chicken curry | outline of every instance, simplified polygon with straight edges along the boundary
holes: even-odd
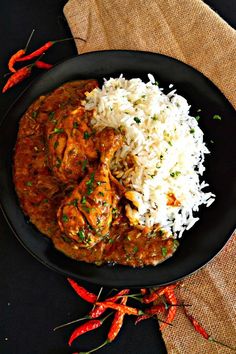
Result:
[[[130,224],[125,212],[127,190],[112,174],[109,167],[114,154],[123,144],[123,133],[110,127],[98,132],[93,129],[90,123],[93,111],[86,111],[82,103],[85,98],[85,94],[99,85],[96,80],[80,80],[66,83],[48,94],[40,97],[31,105],[20,120],[17,141],[15,146],[13,171],[15,187],[22,209],[39,231],[51,239],[56,249],[62,252],[70,258],[99,265],[103,263],[121,264],[136,267],[147,265],[155,265],[170,257],[174,252],[179,244],[172,238],[168,238],[157,225],[150,229],[146,227],[141,228]]]

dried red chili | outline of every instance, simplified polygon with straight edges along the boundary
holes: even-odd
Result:
[[[168,290],[173,289],[176,287],[176,284],[175,284],[159,288],[154,290],[151,294],[148,295],[143,298],[143,303],[148,304],[157,300],[161,297],[160,296],[164,295]]]
[[[88,291],[83,287],[81,286],[72,279],[71,278],[67,278],[68,281],[78,295],[84,300],[88,302],[93,304],[96,303],[97,297],[98,296]]]
[[[11,72],[16,72],[16,68],[15,70],[14,65],[15,64],[17,60],[25,54],[25,50],[23,49],[21,49],[16,52],[16,53],[12,55],[8,63],[8,67]]]
[[[11,72],[16,72],[16,68],[15,70],[14,65],[24,54],[25,56],[26,51],[32,37],[33,36],[34,30],[31,33],[31,34],[24,49],[22,49],[18,50],[15,54],[12,55],[8,63],[8,67]]]
[[[151,316],[147,314],[142,315],[138,316],[136,320],[135,321],[135,325],[136,325],[140,322],[144,320],[149,319]]]
[[[35,65],[37,68],[49,70],[50,69],[54,66],[53,65],[42,61],[40,61],[39,60],[35,62]]]
[[[224,343],[214,339],[214,338],[210,336],[207,332],[199,323],[194,317],[187,313],[186,309],[184,307],[184,312],[186,316],[190,321],[196,331],[202,336],[206,339],[215,343],[223,346],[235,351],[236,349],[235,347],[228,346],[228,345]]]
[[[140,291],[143,296],[147,294],[147,289],[145,288],[141,288]]]
[[[143,314],[143,311],[140,310],[129,306],[125,306],[121,304],[114,303],[109,301],[106,301],[102,302],[97,302],[97,305],[100,305],[104,307],[105,308],[110,308],[121,312],[128,315],[139,315]]]
[[[106,311],[106,308],[102,305],[98,305],[100,306],[96,306],[93,310],[90,311],[89,316],[92,318],[96,318],[98,317]],[[128,289],[123,289],[114,296],[106,299],[106,301],[112,302],[116,302],[120,297],[128,294],[130,290]]]
[[[175,296],[173,287],[169,287],[168,291],[164,294],[166,299],[169,303],[171,305],[168,309],[167,318],[166,316],[165,322],[162,323],[160,327],[161,332],[167,325],[172,323],[175,317],[177,311],[177,307],[176,305],[178,304],[176,296]],[[163,306],[165,307],[164,304]]]
[[[116,338],[123,324],[123,320],[124,320],[125,313],[119,311],[117,312],[116,312],[111,326],[108,335],[108,341],[111,342]],[[128,297],[123,297],[121,301],[121,305],[125,306],[127,302]]]
[[[184,310],[185,313],[187,317],[190,321],[197,332],[201,334],[205,339],[209,339],[210,336],[203,327],[199,324],[197,320],[192,317],[194,316],[192,316],[185,311],[187,310]]]
[[[10,77],[6,83],[2,90],[2,93],[6,92],[9,89],[17,84],[21,82],[31,74],[32,67],[30,66],[26,66],[18,70],[10,76]]]
[[[117,311],[114,316],[110,329],[108,333],[107,340],[99,346],[87,352],[80,352],[80,354],[86,354],[94,352],[115,340],[123,324],[125,313],[118,311]],[[125,306],[127,302],[128,297],[123,297],[120,304],[121,305]]]
[[[85,41],[81,38],[77,37],[70,37],[72,38],[61,39],[63,40],[49,41],[47,42],[42,46],[33,52],[29,54],[26,56],[22,57],[17,60],[18,62],[30,60],[37,57],[41,55],[45,52],[55,44],[60,42],[64,42],[65,41],[75,39],[79,39]]]
[[[83,317],[69,322],[58,326],[54,328],[54,331],[58,329],[69,325],[83,320],[95,319],[101,316],[101,315],[108,309],[103,306],[99,305],[100,306],[95,306],[90,312],[88,315]],[[109,301],[116,302],[120,297],[128,294],[130,290],[128,289],[123,289],[118,293],[114,296],[109,298],[108,297],[106,301]]]
[[[71,346],[72,342],[81,335],[88,332],[93,330],[101,326],[106,319],[112,314],[110,312],[110,314],[105,317],[105,318],[98,320],[90,320],[78,327],[73,331],[68,342],[69,346]]]
[[[145,314],[150,315],[148,316],[152,316],[156,314],[165,312],[166,308],[164,304],[160,304],[153,306],[150,308],[145,310]]]

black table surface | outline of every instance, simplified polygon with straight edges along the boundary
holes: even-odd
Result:
[[[78,298],[68,284],[65,277],[52,271],[44,266],[31,256],[19,243],[9,228],[0,211],[0,311],[1,315],[0,326],[0,354],[64,354],[79,350],[86,350],[100,344],[105,338],[108,324],[95,332],[84,335],[71,351],[68,347],[67,341],[70,334],[75,325],[53,332],[53,328],[60,324],[80,317],[88,311],[89,306]],[[41,1],[23,0],[0,0],[0,36],[1,42],[0,69],[0,85],[2,89],[4,81],[3,75],[7,70],[7,61],[11,54],[24,44],[32,29],[36,29],[30,49],[34,50],[47,40],[64,38],[72,36],[69,29],[62,10],[66,0],[45,0]],[[122,352],[126,354],[162,354],[167,352],[155,321],[145,321],[136,327],[130,318],[125,321],[124,326],[117,340],[111,345],[100,350],[99,353],[105,353],[116,354]],[[208,4],[232,26],[236,28],[236,0],[206,0]],[[0,96],[0,120],[22,90],[34,78],[41,73],[36,70],[32,77],[14,89]],[[75,44],[71,41],[54,48],[47,56],[48,62],[56,63],[76,54]],[[87,284],[88,289],[98,292],[100,287]],[[105,294],[110,289],[104,289]]]

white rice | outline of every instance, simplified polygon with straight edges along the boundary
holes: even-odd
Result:
[[[126,211],[130,221],[137,224],[141,227],[158,224],[169,234],[180,237],[185,229],[190,229],[198,219],[195,215],[201,204],[211,205],[214,200],[214,194],[202,190],[209,185],[199,180],[205,169],[203,165],[204,155],[210,153],[203,140],[203,132],[199,127],[196,119],[188,114],[190,107],[184,97],[178,95],[174,89],[166,95],[158,86],[153,76],[148,74],[149,82],[144,84],[139,78],[126,80],[122,75],[116,79],[105,80],[102,88],[97,88],[87,94],[85,106],[87,110],[94,110],[93,118],[91,122],[95,129],[100,130],[107,126],[123,131],[125,135],[125,143],[116,153],[111,163],[111,170],[121,183],[126,186],[128,191],[134,191],[127,197],[132,201]],[[167,205],[169,192],[173,194],[180,205],[176,206]],[[133,166],[128,165],[128,160],[132,154],[134,162]]]

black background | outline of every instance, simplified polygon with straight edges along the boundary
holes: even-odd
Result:
[[[73,353],[68,348],[67,343],[68,337],[75,325],[53,332],[55,326],[82,316],[90,307],[78,298],[67,283],[65,277],[54,272],[45,267],[33,258],[19,243],[11,232],[1,213],[0,215],[0,312],[1,316],[0,325],[0,354],[60,354]],[[71,36],[62,9],[67,0],[44,0],[40,1],[24,0],[0,0],[0,36],[1,44],[0,67],[0,85],[2,89],[4,81],[3,75],[7,70],[7,61],[12,53],[25,45],[26,40],[33,28],[36,30],[29,50],[34,50],[47,40],[54,39],[59,39]],[[135,327],[130,317],[125,323],[121,333],[117,340],[111,345],[98,352],[116,354],[122,352],[126,354],[161,354],[166,352],[155,321],[144,322]],[[232,0],[207,0],[206,2],[235,28],[236,24],[236,2]],[[100,344],[105,338],[107,323],[104,327],[93,333],[87,334],[75,343],[74,350],[86,350]],[[47,55],[47,62],[56,63],[76,54],[76,49],[72,41],[54,47]],[[0,120],[22,90],[33,78],[40,74],[36,69],[31,78],[4,95],[0,95]],[[85,284],[89,289],[98,292],[99,287]],[[104,293],[110,290],[105,288]]]

